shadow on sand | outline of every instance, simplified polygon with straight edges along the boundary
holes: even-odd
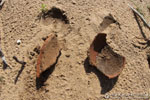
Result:
[[[61,55],[61,51],[60,50],[59,55],[56,60],[56,62],[45,71],[41,73],[39,78],[36,78],[36,89],[39,90],[43,85],[44,87],[44,84],[47,80],[50,74],[51,75],[55,69],[56,63],[57,65],[58,60]]]
[[[100,71],[96,69],[96,67],[90,65],[89,62],[88,58],[86,58],[84,62],[84,66],[86,73],[91,73],[92,72],[96,74],[99,80],[101,88],[102,88],[101,93],[102,94],[104,94],[110,91],[111,89],[112,91],[112,89],[116,83],[118,79],[118,77],[111,79],[110,79],[101,72]]]

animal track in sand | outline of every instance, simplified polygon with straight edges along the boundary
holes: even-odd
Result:
[[[38,24],[40,25],[41,29],[42,30],[38,36],[39,37],[35,39],[39,41],[39,42],[35,43],[34,47],[31,47],[35,49],[30,49],[32,50],[28,52],[33,52],[35,53],[36,51],[38,55],[40,51],[38,50],[41,48],[36,48],[37,45],[39,45],[39,47],[43,47],[42,46],[44,42],[48,37],[50,35],[56,35],[58,36],[58,40],[57,42],[61,43],[60,44],[60,48],[62,47],[63,49],[62,45],[63,47],[65,43],[64,44],[65,37],[69,32],[70,28],[69,21],[66,15],[65,16],[65,11],[62,10],[58,8],[54,7],[51,8],[51,9],[47,11],[47,13],[42,14],[40,13],[38,17],[39,17],[39,22]],[[49,75],[52,73],[51,68],[49,69],[45,69],[45,70],[42,74],[41,76],[46,75],[47,78],[40,78],[40,83],[38,80],[36,83],[37,87],[39,87],[43,86],[45,81],[47,80]],[[36,61],[37,60],[37,56],[32,56],[32,60]],[[52,49],[50,45],[52,44],[46,46],[49,46],[45,48],[47,48],[47,49],[51,51]],[[55,40],[54,42],[53,40],[54,44],[57,44]],[[52,68],[56,67],[55,66],[54,64]],[[54,63],[58,63],[56,62],[54,61]],[[33,80],[32,83],[29,84],[33,84]],[[28,89],[28,85],[26,85],[27,87]],[[49,55],[50,56],[45,56],[47,57],[51,56]],[[48,60],[50,59],[45,59]],[[28,84],[30,83],[25,83]],[[54,47],[53,49],[55,49]],[[44,52],[46,52],[45,50]],[[54,59],[53,57],[52,59]],[[48,63],[47,61],[46,63]],[[36,67],[36,64],[35,65]]]
[[[44,13],[42,11],[38,16],[38,18],[42,27],[42,31],[43,29],[46,30],[44,29],[51,31],[55,33],[59,36],[61,33],[62,37],[63,35],[69,33],[66,31],[70,28],[69,23],[69,21],[65,13],[66,12],[58,8],[54,7],[52,7],[52,8]]]

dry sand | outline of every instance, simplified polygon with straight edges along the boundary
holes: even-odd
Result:
[[[6,1],[3,7],[0,11],[0,23],[1,47],[6,57],[8,63],[12,69],[8,69],[4,70],[2,64],[0,66],[0,100],[103,100],[105,96],[109,95],[110,97],[106,100],[110,100],[114,99],[111,95],[116,94],[126,95],[133,94],[137,97],[142,97],[136,95],[142,95],[150,93],[150,69],[148,64],[147,57],[150,51],[150,47],[144,48],[147,45],[140,44],[140,42],[145,42],[142,35],[136,20],[131,10],[127,4],[136,5],[140,7],[145,15],[146,20],[150,20],[149,13],[147,6],[150,5],[150,0],[133,0],[134,3],[129,0],[42,0],[6,0]],[[126,57],[125,67],[119,77],[110,80],[97,70],[96,68],[89,66],[87,58],[87,52],[90,46],[90,45],[97,33],[100,33],[100,25],[103,21],[104,17],[108,16],[110,12],[120,25],[113,24],[108,27],[105,31],[108,35],[107,40],[109,44],[113,49],[116,52]],[[38,46],[42,46],[43,42],[42,38],[47,36],[50,34],[57,34],[62,46],[61,54],[56,65],[44,84],[39,90],[36,90],[36,66],[38,54],[33,50]],[[45,4],[49,10],[53,7],[56,7],[64,11],[70,24],[64,22],[59,19],[49,17],[44,20],[43,19],[39,20],[37,16],[41,13],[41,4]],[[144,32],[147,37],[150,37],[150,31],[145,27],[141,21],[139,21]],[[13,58],[15,55],[19,60],[27,62],[24,69],[21,64],[17,63]],[[23,42],[19,45],[15,42],[19,39]],[[119,99],[125,100],[130,98],[124,97]],[[19,76],[17,82],[16,80],[17,76]]]

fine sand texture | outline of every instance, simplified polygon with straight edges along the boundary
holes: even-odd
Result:
[[[150,42],[145,40],[150,39],[150,31],[143,23],[138,16],[134,15],[128,4],[132,5],[134,8],[138,8],[141,13],[143,13],[145,19],[149,22],[150,20],[150,0],[6,0],[0,12],[0,39],[1,37],[0,47],[2,50],[10,67],[4,70],[2,62],[0,58],[0,100],[115,100],[119,98],[118,100],[148,100],[148,93],[150,96],[150,69],[149,65],[150,61]],[[89,62],[87,53],[93,40],[98,33],[107,33],[107,42],[114,52],[125,57],[126,60],[124,65],[124,69],[118,77],[110,79],[104,75],[95,67],[90,65]],[[44,79],[40,87],[37,86],[36,73],[37,60],[39,55],[39,48],[41,48],[46,38],[51,34],[56,34],[61,50],[55,66],[53,66],[45,72]],[[45,11],[48,10],[48,15],[41,13],[41,9]],[[15,60],[14,56],[20,61],[27,62],[22,64]],[[21,40],[21,43],[18,45],[16,40]],[[114,21],[110,21],[109,17],[113,17]]]

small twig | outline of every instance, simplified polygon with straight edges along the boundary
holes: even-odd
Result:
[[[0,56],[3,62],[3,69],[6,69],[8,67],[11,69],[9,65],[7,63],[4,55],[2,51],[1,52],[1,47],[0,50]]]
[[[19,61],[17,57],[15,56],[13,56],[13,58],[14,60],[22,65],[21,68],[18,73],[15,79],[14,83],[16,84],[18,80],[18,79],[25,67],[26,62],[22,61]]]
[[[128,5],[132,10],[132,11],[138,15],[147,27],[150,29],[150,24],[147,23],[143,16],[144,15],[142,15],[135,9],[130,5],[128,3]]]
[[[27,64],[25,63],[27,62],[21,61],[20,62],[16,56],[13,56],[13,59],[17,62],[23,65]]]
[[[0,0],[0,6],[2,6],[4,4],[5,0]]]

